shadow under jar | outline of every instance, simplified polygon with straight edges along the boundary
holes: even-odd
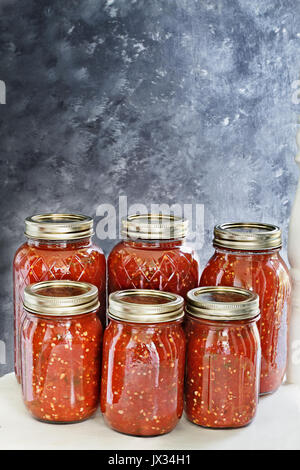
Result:
[[[122,221],[122,237],[125,239],[115,246],[108,257],[108,280],[109,292],[134,288],[160,290],[179,294],[185,298],[188,291],[199,285],[199,264],[197,256],[191,247],[187,245],[185,241],[188,227],[188,221],[179,217],[164,215],[145,214],[147,215],[131,215]]]
[[[22,389],[24,402],[28,410],[36,419],[51,423],[73,423],[88,419],[96,410],[99,403],[100,373],[100,357],[102,338],[102,326],[98,315],[99,305],[97,288],[91,284],[72,281],[48,281],[30,285],[26,287],[24,293],[24,317],[21,329],[21,345]]]
[[[101,409],[107,424],[115,430],[127,434],[139,436],[153,436],[168,433],[175,427],[183,412],[183,397],[185,350],[185,339],[183,330],[181,325],[183,317],[183,300],[179,295],[152,290],[128,290],[112,293],[109,298],[109,310],[108,314],[110,321],[104,336],[101,396]]]
[[[198,425],[214,428],[233,428],[245,426],[251,422],[255,415],[258,402],[260,364],[261,354],[259,334],[256,323],[259,317],[259,300],[257,294],[246,290],[228,287],[203,287],[188,292],[186,330],[187,342],[185,395],[185,408],[188,419]]]
[[[99,314],[103,327],[105,327],[106,265],[105,257],[101,249],[92,243],[93,227],[93,219],[87,216],[75,214],[44,214],[30,217],[25,220],[25,234],[28,240],[16,251],[13,268],[14,278],[15,352],[15,373],[20,383],[20,368],[19,345],[20,325],[22,320],[24,289],[29,284],[48,280],[65,279],[90,283],[97,286],[99,292],[100,306]]]
[[[280,229],[274,225],[259,223],[231,223],[216,226],[214,230],[214,239],[215,253],[208,262],[201,276],[200,286],[206,286],[217,285],[242,287],[253,291],[259,294],[261,319],[258,323],[261,341],[262,355],[260,385],[260,394],[266,394],[274,392],[281,384],[284,378],[287,362],[288,325],[290,302],[291,284],[288,269],[279,253],[282,243]]]

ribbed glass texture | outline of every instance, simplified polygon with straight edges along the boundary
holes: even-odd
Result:
[[[281,384],[285,375],[287,358],[288,320],[289,314],[291,285],[288,270],[277,249],[266,252],[233,251],[217,248],[215,252],[202,273],[200,284],[202,286],[216,285],[240,287],[255,291],[259,295],[261,319],[258,324],[261,339],[262,355],[260,386],[260,394],[273,393]]]
[[[255,320],[246,320],[238,322],[215,322],[193,318],[188,315],[186,328],[187,338],[186,394],[186,412],[189,419],[196,424],[208,427],[222,428],[239,427],[249,424],[255,415],[258,401],[260,360],[261,360],[259,335]]]
[[[185,340],[180,321],[154,325],[140,324],[139,325],[111,320],[104,336],[101,400],[101,407],[105,420],[113,429],[128,434],[143,436],[157,435],[167,433],[175,427],[183,412],[183,391],[185,352]]]

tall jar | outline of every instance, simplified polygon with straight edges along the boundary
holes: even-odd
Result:
[[[89,283],[66,281],[48,281],[26,286],[24,293],[24,316],[21,328],[20,344],[21,348],[22,388],[24,402],[31,415],[39,420],[52,423],[70,423],[77,422],[87,419],[96,411],[99,401],[100,373],[100,356],[103,330],[98,315],[99,305],[97,288]]]
[[[93,283],[98,288],[101,305],[99,315],[104,328],[105,323],[106,269],[105,257],[101,249],[92,243],[93,227],[93,221],[91,217],[74,214],[45,214],[30,217],[25,220],[25,235],[28,239],[16,252],[13,265],[14,285],[14,312],[15,326],[14,330],[15,340],[15,371],[18,381],[20,381],[20,367],[19,346],[20,324],[22,320],[24,288],[29,284],[47,280],[64,279]]]
[[[108,280],[109,292],[120,290],[135,288],[161,290],[179,294],[185,298],[188,291],[199,285],[199,264],[197,256],[191,247],[186,244],[185,240],[187,233],[187,220],[175,216],[146,214],[148,215],[132,215],[123,220],[122,231],[123,240],[114,247],[108,258]]]
[[[110,321],[104,336],[101,396],[101,407],[106,423],[114,429],[122,433],[140,436],[153,436],[167,433],[175,427],[183,412],[183,395],[185,352],[185,339],[183,330],[181,325],[183,316],[183,300],[179,295],[152,290],[128,290],[112,293],[109,298],[109,310],[108,314]]]
[[[214,230],[214,242],[215,252],[207,264],[202,274],[200,284],[202,286],[231,286],[242,287],[254,291],[259,295],[261,318],[258,324],[261,339],[262,355],[260,386],[260,394],[267,394],[275,391],[282,383],[286,370],[289,308],[291,288],[289,273],[287,267],[279,253],[282,245],[281,230],[274,225],[259,223],[228,223],[230,224],[217,225]]]
[[[215,428],[235,428],[247,425],[252,421],[255,415],[258,403],[260,362],[261,357],[260,340],[256,323],[259,317],[259,302],[257,294],[246,290],[229,287],[202,287],[188,292],[186,330],[187,338],[186,383],[186,413],[189,420],[198,425]]]

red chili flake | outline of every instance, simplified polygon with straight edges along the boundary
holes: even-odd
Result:
[[[28,409],[34,417],[40,420],[60,423],[81,421],[89,417],[96,411],[99,400],[100,374],[100,352],[102,336],[102,326],[96,312],[74,317],[39,317],[25,312],[21,338],[22,368],[22,387],[24,401]],[[60,340],[54,343],[53,339],[59,336]],[[87,331],[87,336],[82,335],[81,331]],[[83,352],[82,345],[87,347]]]
[[[101,407],[105,420],[113,429],[128,434],[144,436],[149,436],[167,433],[174,428],[182,414],[183,408],[183,387],[184,375],[185,341],[183,330],[179,322],[172,322],[157,325],[133,324],[112,320],[104,333],[102,381],[101,388]]]
[[[281,384],[285,374],[287,359],[287,344],[289,305],[291,286],[288,270],[277,249],[263,252],[238,252],[233,250],[217,248],[214,254],[208,262],[202,274],[200,282],[200,286],[227,286],[242,287],[256,292],[259,296],[261,318],[258,323],[258,328],[260,333],[262,353],[260,385],[260,394],[273,393]]]
[[[20,380],[20,353],[19,336],[22,323],[24,319],[23,312],[23,307],[24,289],[28,284],[55,279],[64,279],[91,283],[98,287],[100,302],[101,304],[99,314],[103,327],[105,327],[106,303],[105,299],[106,295],[106,264],[105,257],[101,249],[95,245],[91,244],[89,239],[75,241],[64,241],[61,243],[46,243],[42,241],[34,241],[30,240],[21,246],[17,251],[14,260],[14,296],[15,318],[15,369],[18,380]]]
[[[260,358],[260,348],[258,331],[254,320],[239,322],[242,328],[237,329],[237,322],[227,322],[226,324],[214,321],[206,321],[188,316],[186,324],[187,343],[186,394],[186,411],[188,419],[199,425],[219,428],[244,426],[250,423],[256,412],[258,397]],[[241,332],[237,336],[237,331]],[[203,373],[198,372],[203,369]],[[226,336],[221,334],[225,332]]]

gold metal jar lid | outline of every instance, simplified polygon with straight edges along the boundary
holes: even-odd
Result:
[[[137,214],[135,215],[130,215],[122,220],[122,228],[121,232],[123,237],[128,238],[150,240],[167,240],[178,239],[186,237],[188,228],[188,220],[174,215],[152,214],[145,214],[141,215]]]
[[[227,223],[215,226],[214,231],[214,238],[213,242],[214,246],[242,250],[251,251],[280,248],[282,245],[281,229],[277,226],[272,224],[258,223],[253,223]]]
[[[25,219],[25,235],[29,238],[47,240],[75,240],[89,237],[93,235],[93,220],[91,217],[79,214],[64,214],[50,213],[46,214],[34,215]]]
[[[188,314],[200,318],[217,321],[234,321],[249,319],[257,317],[259,314],[259,298],[257,294],[251,291],[241,288],[217,286],[211,286],[207,287],[201,287],[193,289],[187,293],[187,303],[186,310]]]
[[[184,317],[184,301],[181,296],[171,293],[156,290],[144,289],[129,289],[131,290],[117,291],[109,295],[109,299],[108,316],[113,319],[118,320],[135,323],[157,323],[173,321]]]
[[[28,311],[37,315],[46,316],[74,316],[92,312],[98,309],[100,305],[98,297],[98,291],[97,287],[89,283],[65,280],[51,280],[28,285],[24,291],[24,308]]]

